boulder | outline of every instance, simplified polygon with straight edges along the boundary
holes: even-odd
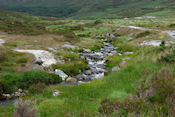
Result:
[[[75,78],[70,77],[65,81],[68,83],[73,84],[77,83],[77,79]]]
[[[70,45],[69,45],[66,44],[61,47],[64,49],[70,49],[74,50],[79,47],[76,46]]]
[[[88,75],[92,74],[91,70],[87,70],[84,72],[87,76]]]
[[[89,49],[84,49],[83,48],[84,52],[89,53],[92,51]]]
[[[55,74],[59,75],[62,79],[63,81],[67,80],[65,79],[68,78],[68,75],[66,74],[62,71],[58,69],[56,69],[55,72]]]
[[[112,68],[112,72],[119,71],[121,69],[117,66]]]
[[[59,95],[61,93],[58,91],[54,91],[53,94],[54,97]]]
[[[113,34],[109,33],[104,36],[107,38],[111,38],[111,39],[115,37]]]

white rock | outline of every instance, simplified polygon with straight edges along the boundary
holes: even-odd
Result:
[[[0,40],[0,46],[2,46],[5,42],[5,40],[1,39]]]
[[[66,74],[62,71],[58,69],[56,69],[55,72],[55,74],[59,75],[62,79],[63,81],[67,80],[65,79],[68,78],[68,75]]]
[[[58,96],[60,93],[61,92],[55,91],[53,92],[53,96]]]
[[[126,55],[131,54],[133,54],[133,52],[125,52],[124,54]]]
[[[166,31],[167,34],[173,39],[175,39],[175,31]]]
[[[61,47],[64,49],[70,49],[74,50],[79,47],[76,46],[70,45],[69,45],[66,44]]]
[[[92,51],[89,49],[84,49],[83,48],[84,52],[89,53]]]
[[[121,69],[117,66],[112,68],[112,72],[117,71],[119,71]]]
[[[53,65],[51,64],[56,64],[57,62],[57,60],[55,59],[53,54],[47,51],[43,50],[24,50],[20,49],[22,50],[18,49],[14,49],[14,51],[20,52],[33,54],[35,56],[36,60],[36,61],[40,61],[40,59],[43,63],[42,66],[47,67]]]
[[[147,28],[141,27],[131,26],[127,26],[130,28],[140,30],[144,30],[144,31],[149,29]]]
[[[162,41],[160,40],[152,40],[150,41],[144,41],[139,45],[143,45],[141,46],[145,45],[156,46],[160,46],[160,45]]]
[[[102,74],[95,74],[94,78],[96,79],[103,78],[104,77],[104,73],[100,73]]]

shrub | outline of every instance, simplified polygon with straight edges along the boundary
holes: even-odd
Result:
[[[51,66],[54,68],[52,69],[60,69],[68,75],[71,76],[75,76],[79,74],[83,71],[89,68],[88,63],[84,60],[79,60],[81,61],[69,62],[65,64],[59,65],[61,64]]]
[[[60,83],[62,80],[58,75],[49,73],[43,71],[37,70],[29,70],[31,71],[26,71],[23,73],[19,75],[18,74],[10,73],[3,74],[0,78],[0,94],[3,93],[12,93],[16,91],[20,88],[24,89],[28,89],[29,87],[33,85],[33,88],[41,85],[37,83],[46,84],[53,84]]]
[[[28,87],[34,84],[36,84],[40,82],[40,83],[51,84],[60,83],[62,81],[60,77],[58,75],[54,74],[50,74],[46,72],[38,70],[29,70],[31,71],[27,71],[22,74],[22,80],[23,84],[22,84],[21,88],[30,88]]]
[[[68,61],[69,60],[78,60],[79,59],[79,55],[76,53],[64,52],[60,53],[60,52],[56,54],[59,56],[63,56],[64,60]]]
[[[175,24],[170,24],[169,27],[171,28],[175,27]]]
[[[88,48],[93,51],[98,50],[100,50],[102,47],[103,46],[95,45]]]
[[[96,25],[104,23],[100,20],[96,20],[94,23]]]
[[[36,107],[30,108],[30,107],[32,104],[32,102],[28,101],[24,101],[20,99],[15,105],[15,108],[14,117],[36,117],[36,111],[37,113]]]
[[[17,63],[27,63],[28,59],[27,57],[21,57],[23,58],[19,58],[17,61]]]
[[[0,79],[0,94],[3,94],[5,90],[5,85]]]
[[[175,116],[175,112],[174,114],[175,108],[175,72],[174,72],[169,69],[164,68],[160,70],[155,72],[145,71],[142,74],[143,80],[139,83],[141,84],[137,90],[139,92],[138,94],[131,97],[132,96],[130,96],[123,100],[118,100],[117,98],[115,103],[114,103],[108,100],[105,100],[101,102],[101,107],[100,105],[99,111],[105,115],[112,114],[116,111],[118,116],[123,116],[123,115],[127,116],[131,115],[136,116],[152,116],[150,117],[158,116],[163,117],[167,116],[171,117]]]
[[[29,71],[25,71],[22,75],[22,80],[23,84],[22,84],[21,88],[29,88],[29,86],[33,85],[31,84],[36,84],[40,82],[45,83],[49,82],[48,81],[48,73],[44,72],[45,71],[35,70],[31,70]]]
[[[20,85],[19,81],[20,81],[22,77],[21,76],[21,75],[10,73],[5,73],[7,74],[3,74],[0,78],[1,82],[1,88],[2,86],[2,82],[3,84],[3,92],[6,93],[11,93],[17,90]]]
[[[110,69],[118,65],[120,65],[118,64],[122,62],[122,61],[121,57],[117,56],[109,56],[108,58],[107,56],[106,62],[107,60],[106,65],[106,66],[109,70]]]
[[[158,59],[159,62],[164,62],[171,63],[175,62],[175,49],[174,49],[168,54],[160,57],[162,58]]]
[[[62,77],[61,79],[58,75],[51,73],[49,74],[48,75],[49,79],[47,83],[48,84],[54,84],[62,82]]]
[[[139,38],[147,36],[151,34],[149,31],[145,31],[145,32],[140,33],[135,37],[138,38]]]
[[[118,51],[127,52],[135,52],[138,48],[139,47],[129,44],[120,44],[122,45],[118,45],[118,50],[117,48]]]
[[[2,51],[1,53],[0,51],[0,62],[4,62],[7,58],[6,56],[6,52]]]
[[[38,84],[30,86],[29,91],[29,93],[35,94],[39,93],[43,93],[42,92],[46,87],[47,86],[43,83],[38,83]]]
[[[165,43],[166,45],[165,40],[162,40],[160,46],[160,48],[163,52],[165,48],[166,48]]]
[[[104,114],[108,115],[113,113],[115,109],[115,104],[110,101],[111,100],[106,99],[102,101],[99,109],[99,112]]]
[[[147,98],[152,102],[165,103],[167,98],[168,97],[172,95],[174,93],[175,89],[175,73],[168,69],[164,68],[165,69],[161,69],[160,71],[154,73],[152,78],[151,81],[151,86],[149,86],[153,89],[151,90],[155,90],[155,93],[153,94],[154,95]]]

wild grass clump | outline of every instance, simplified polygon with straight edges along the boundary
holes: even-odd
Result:
[[[168,54],[164,55],[162,55],[160,59],[158,59],[159,62],[172,63],[174,63],[175,61],[175,49],[171,50]]]
[[[13,117],[36,117],[37,115],[37,110],[35,106],[35,103],[30,101],[24,101],[22,99],[18,100],[18,101],[15,105],[15,111]],[[30,107],[32,104],[33,107],[32,108]]]

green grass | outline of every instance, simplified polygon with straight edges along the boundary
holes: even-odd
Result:
[[[139,80],[141,76],[142,70],[148,69],[149,70],[156,70],[160,68],[160,65],[150,61],[144,61],[146,62],[134,63],[133,63],[124,68],[120,71],[112,74],[105,78],[101,80],[97,80],[90,83],[76,86],[55,86],[50,88],[52,89],[48,89],[49,91],[54,90],[58,90],[64,93],[57,97],[52,97],[50,92],[49,96],[47,93],[47,99],[45,95],[46,94],[36,96],[31,98],[35,98],[39,100],[44,100],[39,103],[39,109],[41,113],[44,113],[49,117],[59,116],[57,115],[63,116],[67,113],[71,114],[72,112],[72,117],[76,112],[75,116],[79,117],[81,113],[85,112],[89,112],[89,115],[93,116],[97,116],[96,115],[98,111],[99,103],[105,98],[115,99],[116,98],[124,99],[126,96],[134,94],[135,83]],[[45,106],[46,103],[49,106]]]
[[[151,51],[156,49],[154,48],[144,48],[146,49],[142,49],[137,52],[135,57],[125,66],[119,71],[111,74],[103,79],[96,80],[89,83],[79,85],[69,86],[59,85],[55,86],[51,86],[44,90],[44,92],[40,94],[32,96],[32,95],[26,98],[29,99],[37,99],[38,101],[39,112],[40,112],[42,116],[52,117],[61,116],[65,116],[67,115],[79,117],[83,114],[88,114],[88,116],[97,116],[98,109],[100,104],[102,100],[107,98],[111,100],[115,100],[117,98],[122,99],[120,100],[125,99],[126,96],[135,94],[135,85],[139,85],[135,82],[141,80],[142,71],[147,70],[151,72],[159,70],[160,68],[168,66],[169,68],[173,68],[173,65],[166,64],[152,61],[151,57],[156,55],[158,50],[157,48],[157,51]],[[52,92],[56,90],[60,91],[63,93],[57,97],[52,97]],[[143,53],[144,51],[146,57],[141,57],[139,53]]]
[[[89,36],[92,35],[97,35],[98,34],[99,35],[104,33],[112,29],[110,28],[112,27],[106,26],[104,27],[90,28],[86,27],[85,26],[84,31],[78,32],[75,33],[78,34]]]

